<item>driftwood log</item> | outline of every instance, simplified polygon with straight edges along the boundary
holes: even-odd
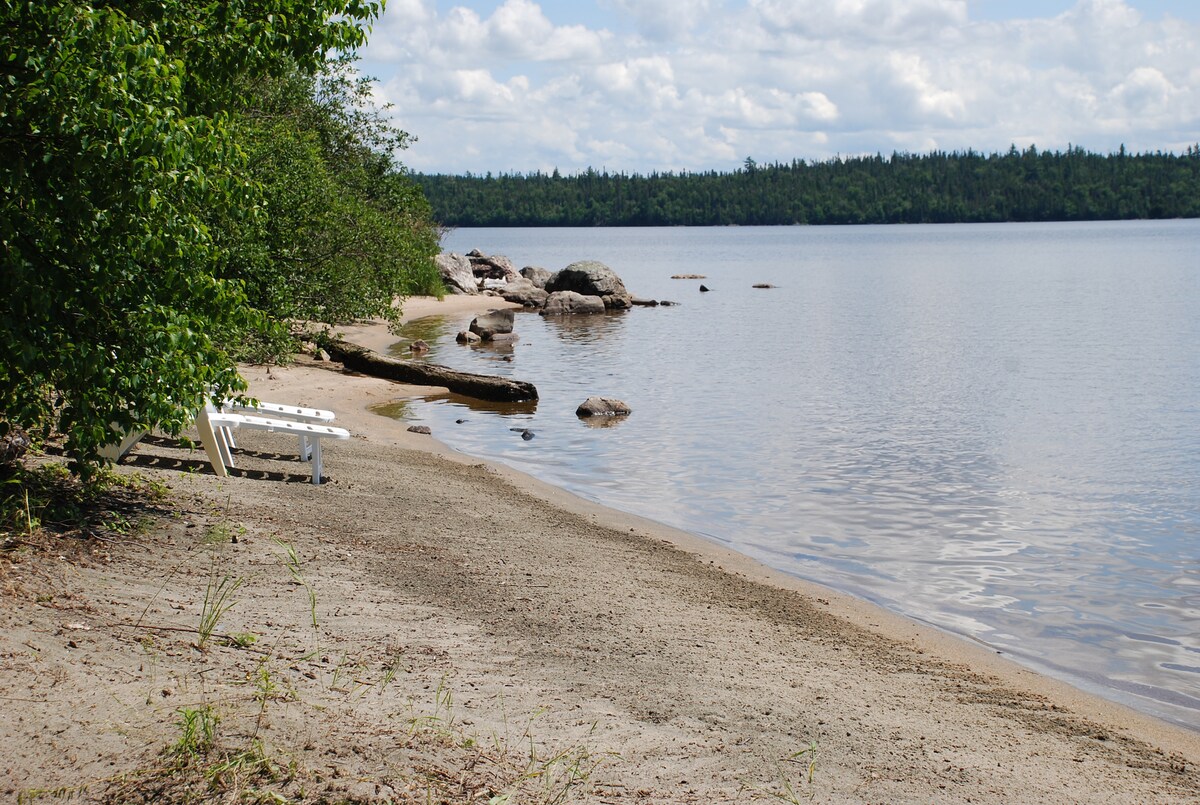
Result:
[[[397,359],[382,355],[364,347],[339,339],[322,339],[321,343],[330,356],[352,370],[373,376],[405,383],[446,387],[452,392],[483,400],[498,402],[524,402],[538,400],[538,393],[534,384],[493,376],[461,372],[441,365],[420,361]]]

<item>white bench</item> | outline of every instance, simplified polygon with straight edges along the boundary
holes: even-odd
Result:
[[[215,473],[222,478],[228,476],[227,467],[234,467],[232,430],[239,429],[260,430],[270,432],[289,433],[300,438],[300,460],[312,460],[312,484],[321,484],[322,462],[321,439],[326,438],[345,440],[350,438],[350,431],[325,424],[324,418],[317,422],[308,422],[279,418],[263,417],[215,410],[210,404],[197,414],[196,425],[202,443]],[[332,419],[332,414],[328,412],[318,412]],[[317,409],[297,409],[301,411],[317,411]],[[256,410],[270,410],[261,405]],[[278,406],[283,409],[291,406]]]
[[[232,413],[318,424],[329,424],[335,419],[335,414],[331,411],[260,401],[253,405],[228,401],[220,407],[220,413]],[[307,434],[299,434],[301,456],[303,460],[309,460],[312,448]],[[229,448],[236,448],[236,441],[231,428],[222,428],[222,433]]]

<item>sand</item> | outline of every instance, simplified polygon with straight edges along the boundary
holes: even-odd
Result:
[[[0,797],[8,801],[46,791],[78,801],[268,801],[265,791],[294,801],[536,803],[711,802],[1200,802],[1200,737],[1027,671],[986,649],[824,589],[783,576],[701,539],[586,502],[508,470],[460,455],[369,409],[413,392],[397,384],[344,373],[337,364],[301,359],[293,368],[245,369],[259,398],[333,409],[354,438],[325,448],[325,484],[315,487],[290,438],[245,432],[232,476],[215,478],[202,453],[166,437],[149,437],[117,468],[120,474],[171,487],[167,499],[125,511],[127,527],[78,537],[30,538],[0,557]],[[441,304],[410,300],[405,314],[471,310],[487,301],[458,297]],[[204,640],[201,622],[224,579],[228,605]],[[391,338],[373,324],[346,335],[381,349]],[[182,727],[210,722],[211,741]]]

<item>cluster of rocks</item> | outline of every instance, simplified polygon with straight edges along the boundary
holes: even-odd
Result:
[[[557,272],[534,266],[527,266],[518,271],[509,259],[501,255],[489,256],[476,249],[464,256],[453,253],[441,253],[436,259],[445,285],[451,293],[493,295],[524,307],[538,310],[545,316],[601,313],[638,306],[670,305],[674,303],[640,299],[630,294],[620,277],[604,263],[588,260],[578,261]]]
[[[611,268],[597,261],[578,261],[557,272],[530,265],[518,271],[508,258],[499,255],[490,256],[474,249],[466,255],[443,253],[436,258],[445,286],[453,294],[490,295],[539,311],[544,316],[596,314],[642,306],[671,305],[676,303],[641,299],[632,296],[621,279]],[[514,330],[515,308],[490,311],[474,318],[468,329],[458,333],[457,342],[464,343],[515,344],[520,340]],[[575,412],[581,419],[617,421],[629,415],[630,409],[626,403],[612,398],[590,397]],[[535,437],[531,430],[514,428],[526,441]]]

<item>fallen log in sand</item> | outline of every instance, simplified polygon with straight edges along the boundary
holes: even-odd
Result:
[[[420,361],[397,359],[382,355],[367,348],[339,339],[321,339],[322,345],[332,358],[341,362],[349,369],[380,378],[419,385],[442,386],[453,392],[478,399],[497,402],[524,402],[538,400],[537,389],[532,383],[458,371],[441,365]]]

